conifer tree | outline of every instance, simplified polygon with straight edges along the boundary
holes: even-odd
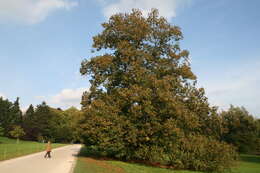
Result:
[[[22,125],[22,119],[23,119],[22,115],[22,111],[20,109],[19,97],[17,97],[17,98],[13,104],[11,111],[12,115],[12,124],[15,125],[20,125],[18,126]]]
[[[34,129],[37,125],[35,123],[35,113],[33,105],[31,104],[27,110],[26,110],[23,120],[23,127],[26,133],[26,134],[25,138],[27,139],[34,140]]]

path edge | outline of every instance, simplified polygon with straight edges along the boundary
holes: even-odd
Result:
[[[14,160],[18,160],[34,156],[35,155],[43,154],[47,151],[40,151],[38,152],[32,153],[30,154],[17,157],[5,160],[0,161],[1,164],[7,162],[12,162]],[[63,146],[56,148],[52,149],[55,151],[55,150],[59,150],[65,147],[68,147],[72,145],[70,143],[69,145]]]
[[[74,156],[74,159],[71,167],[69,173],[73,173],[77,162],[78,158],[77,156]],[[80,153],[82,146],[82,145],[81,143],[79,150],[80,151],[76,154],[78,155]]]

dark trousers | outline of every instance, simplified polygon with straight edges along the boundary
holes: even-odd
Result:
[[[51,154],[50,156],[51,151],[47,151],[44,157],[44,158],[49,157],[47,158],[51,158]]]

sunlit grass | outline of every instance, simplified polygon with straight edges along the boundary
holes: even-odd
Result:
[[[92,153],[88,152],[87,148],[82,147],[84,148],[81,149],[80,155],[77,161],[74,171],[74,173],[125,173],[199,173],[201,172],[187,171],[183,171],[178,170],[178,171],[170,169],[148,166],[141,164],[129,163],[120,161],[108,160],[101,160],[90,157],[95,153]]]
[[[16,140],[3,137],[0,137],[0,161],[9,159],[21,156],[26,155],[37,152],[44,151],[45,149],[45,145],[47,144],[35,142],[29,141],[20,141],[18,145],[16,142]],[[63,146],[65,146],[65,144],[57,144],[56,143],[52,144],[52,147],[55,148]]]
[[[144,164],[129,163],[120,161],[108,160],[102,160],[91,158],[86,150],[86,148],[83,148],[80,157],[78,158],[76,166],[74,170],[74,173],[90,173],[88,172],[95,173],[141,173],[202,173],[200,172],[192,171],[178,170],[174,170],[168,169],[149,166],[143,165]],[[240,155],[241,159],[238,163],[236,168],[233,168],[231,173],[260,173],[260,156],[252,155]]]
[[[238,167],[233,169],[234,172],[237,173],[260,173],[260,156],[254,155],[241,155],[241,161],[238,163]]]
[[[170,169],[162,168],[153,167],[140,164],[129,163],[118,161],[108,161],[108,163],[112,164],[112,165],[120,167],[124,169],[126,173],[201,173],[199,172],[192,171],[174,170]]]

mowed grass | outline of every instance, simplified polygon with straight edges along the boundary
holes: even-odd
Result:
[[[174,170],[162,168],[153,167],[140,164],[128,163],[120,161],[111,161],[99,160],[91,158],[78,157],[77,163],[74,170],[74,173],[200,173],[202,172],[188,171]]]
[[[44,151],[45,149],[46,144],[42,143],[35,142],[29,141],[24,141],[20,140],[19,144],[16,143],[16,140],[3,137],[0,137],[0,161],[9,159],[21,156],[26,155],[37,152]],[[55,148],[67,145],[65,144],[58,144],[54,143],[53,145],[52,143],[52,148]]]
[[[238,167],[233,169],[234,172],[237,173],[260,173],[260,156],[254,155],[243,155],[245,154],[241,155],[241,160],[242,161],[238,162]]]
[[[141,164],[133,163],[129,163],[120,161],[108,160],[97,159],[92,157],[87,157],[90,155],[88,154],[93,155],[93,153],[90,153],[83,147],[78,158],[74,171],[74,173],[202,173],[200,172],[188,171],[174,170],[163,168],[148,166]]]
[[[153,167],[140,164],[128,163],[123,162],[119,161],[109,161],[110,164],[117,166],[124,169],[126,173],[202,173],[200,172],[190,171],[178,170],[174,170],[170,169],[162,168]]]
[[[162,168],[153,167],[140,164],[123,162],[122,161],[104,160],[97,159],[90,157],[84,156],[84,147],[77,161],[74,171],[74,173],[128,173],[200,173],[202,172],[191,171],[173,170]],[[252,155],[241,155],[241,159],[238,163],[236,167],[232,169],[232,173],[260,173],[260,156]]]

